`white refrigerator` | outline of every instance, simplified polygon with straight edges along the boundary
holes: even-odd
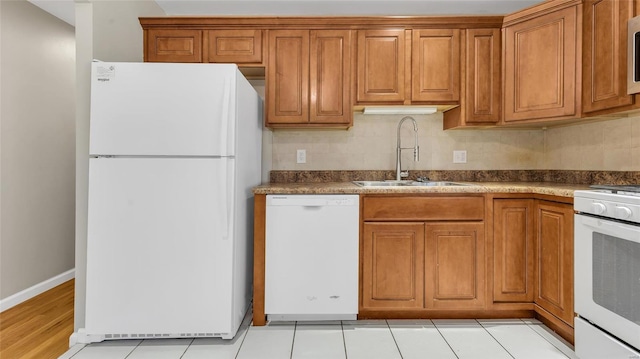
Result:
[[[174,338],[185,337],[234,337],[250,304],[252,283],[253,203],[252,187],[261,183],[262,100],[233,64],[118,63],[94,62],[92,66],[88,214],[86,316],[80,342],[93,342],[108,339]]]

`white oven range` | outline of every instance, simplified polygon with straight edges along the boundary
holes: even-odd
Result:
[[[640,186],[592,186],[595,190],[576,191],[574,195],[575,223],[574,261],[575,265],[575,309],[577,316],[575,320],[575,350],[580,359],[640,359]]]

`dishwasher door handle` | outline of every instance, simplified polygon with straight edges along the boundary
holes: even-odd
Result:
[[[320,210],[324,207],[326,207],[323,205],[302,205],[303,210],[308,210],[306,211],[315,210]]]

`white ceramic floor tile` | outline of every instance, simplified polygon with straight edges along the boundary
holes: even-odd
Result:
[[[194,339],[146,339],[125,359],[180,359]]]
[[[452,350],[437,329],[430,320],[387,320],[390,327],[403,359],[423,359],[426,355],[430,358],[447,359],[457,359]]]
[[[345,348],[341,323],[301,323],[299,322],[296,327],[293,345],[292,359],[323,359],[330,358],[335,359],[346,358],[345,352]]]
[[[456,354],[461,359],[512,359],[508,352],[475,320],[433,320],[435,325]]]
[[[295,328],[295,324],[289,323],[270,323],[269,325],[260,327],[253,326],[249,327],[246,336],[238,354],[237,359],[285,359],[290,358]]]
[[[343,322],[343,327],[344,337],[347,355],[348,359],[388,359],[401,358],[400,353],[389,328],[385,320],[379,321],[347,321]]]
[[[125,359],[141,342],[141,340],[119,340],[117,341],[106,341],[99,343],[94,343],[87,345],[75,355],[71,358],[76,359]]]
[[[547,327],[540,321],[535,319],[522,319],[526,324],[554,346],[557,348],[568,357],[572,359],[579,359],[575,353],[574,348],[571,344]]]
[[[60,359],[70,359],[77,353],[85,347],[85,344],[77,344],[69,348],[69,350],[59,357],[57,358]]]
[[[550,359],[567,359],[567,356],[537,333],[524,322],[516,319],[517,320],[477,320],[515,359],[537,359],[541,358]]]
[[[208,359],[212,358],[221,359],[235,359],[245,338],[248,328],[249,321],[245,318],[234,338],[230,340],[226,340],[219,338],[195,338],[181,359]]]

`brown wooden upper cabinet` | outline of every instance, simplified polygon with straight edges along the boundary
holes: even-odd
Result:
[[[350,97],[351,59],[351,30],[270,30],[269,35],[269,64],[266,75],[267,91],[266,97],[267,105],[267,113],[266,126],[271,127],[349,127],[352,123],[352,114]]]
[[[356,85],[357,89],[357,102],[362,104],[373,103],[405,104],[434,102],[443,103],[454,103],[460,100],[460,29],[384,29],[380,30],[358,30],[357,73]]]
[[[627,68],[627,20],[633,17],[633,2],[616,0],[586,0],[584,4],[583,43],[583,111],[588,117],[591,112],[613,109],[633,104],[634,100],[633,96],[627,94],[626,82]]]
[[[208,49],[206,62],[221,63],[235,63],[241,66],[264,66],[263,55],[263,30],[240,30],[210,30],[205,32],[206,42]]]
[[[357,55],[357,102],[370,102],[403,103],[405,99],[406,54],[405,49],[405,29],[387,29],[383,30],[358,30]]]
[[[187,30],[181,29],[177,30],[155,29],[150,29],[145,32],[145,61],[152,62],[164,62],[195,63],[202,62],[202,30]]]
[[[470,126],[487,125],[495,125],[500,121],[501,115],[501,42],[500,29],[464,29],[463,44],[461,50],[461,59],[460,72],[461,76],[460,97],[460,106],[448,111],[444,112],[444,129],[459,128]]]
[[[574,118],[580,115],[580,90],[579,84],[581,61],[580,22],[582,7],[580,0],[564,0],[562,1],[548,1],[537,7],[505,17],[503,31],[504,87],[503,101],[504,107],[503,123],[535,122]]]

